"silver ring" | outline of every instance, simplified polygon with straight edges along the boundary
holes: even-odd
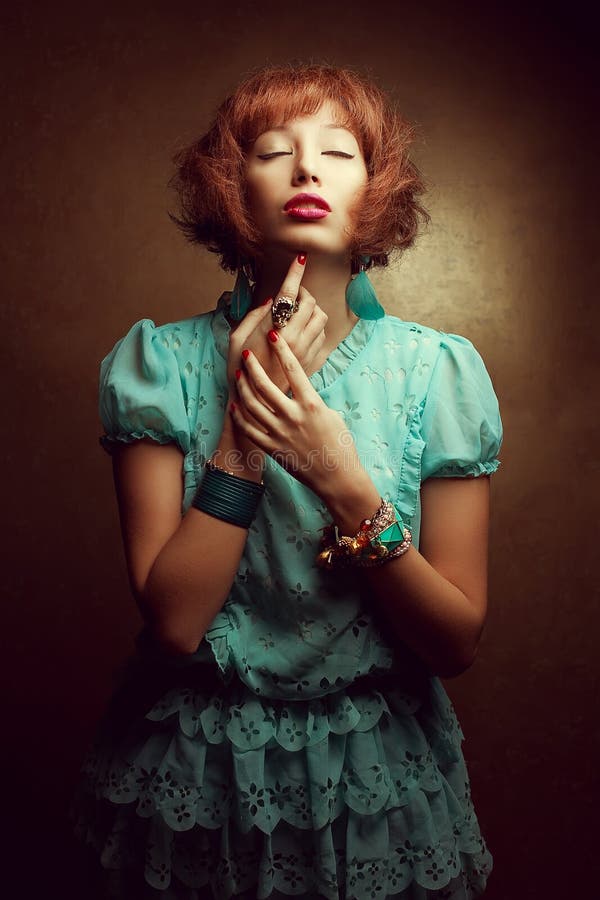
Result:
[[[292,316],[299,309],[299,300],[281,296],[273,301],[271,309],[271,314],[274,327],[280,329],[284,327]]]

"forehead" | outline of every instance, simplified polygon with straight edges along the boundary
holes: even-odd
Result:
[[[328,131],[340,133],[340,128],[356,136],[357,128],[346,110],[340,104],[327,100],[322,102],[314,109],[292,108],[281,108],[263,109],[262,114],[254,123],[254,128],[250,129],[252,133],[249,138],[253,141],[265,133],[288,131],[298,127],[307,126]]]

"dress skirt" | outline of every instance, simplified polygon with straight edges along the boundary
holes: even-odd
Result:
[[[103,879],[102,896],[127,900],[217,900],[291,897],[357,900],[392,897],[401,900],[466,900],[482,895],[493,863],[475,816],[461,744],[464,736],[440,679],[430,677],[427,691],[417,700],[390,675],[361,677],[343,689],[312,699],[284,700],[258,696],[235,675],[225,683],[217,667],[204,663],[180,669],[154,661],[152,666],[132,662],[110,704],[84,765],[81,785],[72,807],[77,834],[98,859],[98,880]]]

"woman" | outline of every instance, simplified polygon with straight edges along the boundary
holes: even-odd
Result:
[[[138,322],[103,361],[101,373],[102,442],[112,453],[129,577],[145,623],[137,652],[101,728],[79,803],[79,833],[97,850],[115,896],[198,897],[465,898],[482,894],[492,865],[470,799],[459,724],[438,676],[455,676],[472,664],[485,619],[489,475],[497,468],[501,429],[496,398],[481,359],[467,340],[384,315],[365,273],[412,243],[424,211],[418,200],[424,184],[406,155],[412,132],[375,86],[349,71],[320,66],[266,68],[252,76],[223,104],[208,135],[179,156],[176,183],[183,207],[177,222],[189,238],[220,254],[223,267],[238,273],[235,286],[210,313],[158,327],[148,319]]]

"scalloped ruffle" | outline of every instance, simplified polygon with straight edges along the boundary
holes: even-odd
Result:
[[[453,477],[466,477],[470,478],[493,474],[497,471],[501,464],[500,459],[496,459],[469,464],[449,464],[434,473],[436,478]]]
[[[188,452],[187,445],[189,445],[189,435],[184,432],[175,432],[171,435],[158,432],[150,428],[147,428],[142,430],[119,434],[110,435],[106,434],[101,435],[98,439],[100,445],[110,456],[118,444],[130,444],[142,439],[148,438],[161,445],[176,442],[184,454]]]
[[[309,380],[317,392],[323,391],[331,385],[345,370],[350,364],[366,347],[374,333],[378,320],[370,320],[359,318],[347,336],[333,349],[319,370],[309,375]]]
[[[421,421],[424,405],[424,402],[413,410],[409,427],[407,431],[397,492],[394,502],[396,508],[400,513],[403,522],[411,524],[417,508],[421,481],[421,461],[425,444],[421,432]]]
[[[146,822],[138,818],[131,806],[121,807],[115,816],[106,808],[82,807],[78,827],[79,837],[90,845],[101,858],[110,897],[121,900],[229,900],[232,896],[249,900],[298,896],[311,900],[368,900],[391,897],[397,900],[472,900],[484,892],[493,862],[482,840],[476,852],[457,851],[456,840],[440,841],[421,850],[404,836],[415,824],[397,811],[367,822],[348,809],[329,826],[316,833],[281,825],[268,837],[255,830],[243,835],[232,822],[217,830],[194,829],[178,833],[171,832],[162,820]],[[365,844],[371,848],[365,859]]]
[[[110,715],[85,766],[78,827],[81,837],[96,848],[106,869],[143,870],[145,882],[161,890],[179,882],[191,891],[211,882],[214,896],[225,899],[257,882],[257,897],[268,897],[276,890],[288,895],[311,891],[330,899],[397,895],[412,885],[434,890],[460,881],[462,897],[479,896],[492,863],[481,836],[470,797],[467,775],[460,747],[462,734],[449,700],[437,679],[433,679],[430,700],[412,716],[392,691],[349,689],[319,699],[292,703],[257,697],[238,681],[210,692],[199,688],[172,689],[116,741]],[[368,885],[375,879],[380,887],[374,895]],[[472,894],[464,887],[472,879]],[[179,892],[177,898],[194,896]]]

